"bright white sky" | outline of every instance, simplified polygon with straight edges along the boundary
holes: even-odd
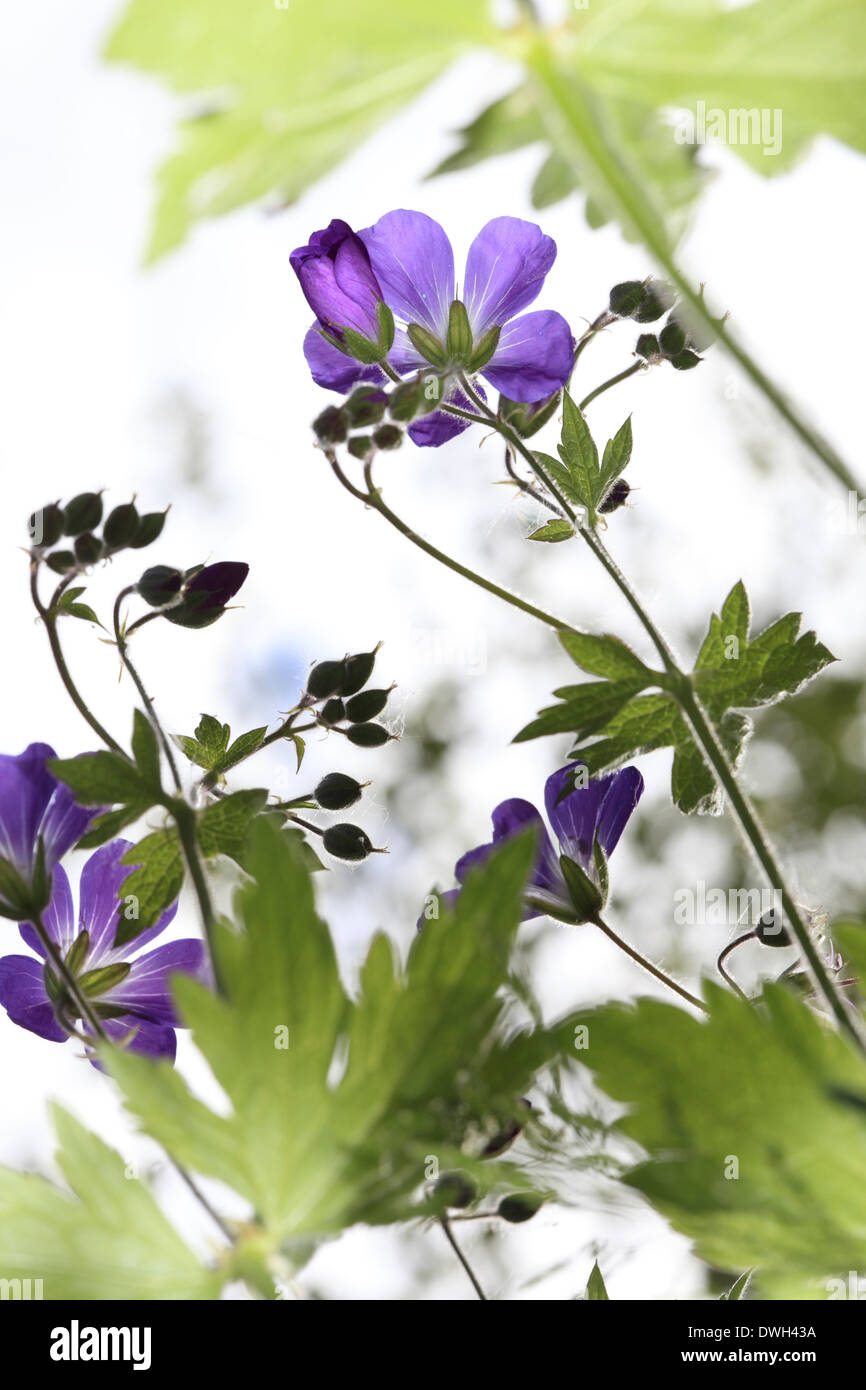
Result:
[[[380,672],[396,681],[406,744],[385,750],[393,777],[411,751],[413,703],[443,675],[457,676],[478,738],[463,752],[452,792],[475,844],[488,837],[489,809],[506,794],[536,797],[558,751],[545,744],[508,748],[509,738],[568,675],[555,645],[430,563],[341,493],[309,445],[308,423],[325,399],[309,380],[299,346],[310,316],[288,267],[288,252],[336,215],[362,227],[393,206],[419,207],[443,221],[461,258],[481,223],[501,211],[535,218],[526,195],[538,152],[523,153],[435,183],[416,181],[451,147],[442,124],[458,126],[507,86],[508,74],[490,60],[469,61],[279,217],[248,210],[200,229],[180,252],[148,272],[140,269],[156,164],[172,148],[172,100],[145,79],[100,65],[98,47],[119,7],[113,0],[48,1],[10,14],[0,66],[6,208],[2,223],[3,508],[0,512],[0,591],[4,596],[3,750],[45,738],[66,754],[91,746],[91,738],[62,696],[25,598],[24,519],[37,505],[102,485],[115,503],[136,492],[146,510],[174,502],[167,529],[146,561],[188,565],[212,556],[251,562],[243,609],[203,635],[150,627],[139,654],[171,729],[190,732],[201,709],[250,728],[290,705],[309,661],[386,640]],[[634,410],[636,508],[610,528],[611,546],[677,644],[689,648],[734,581],[745,578],[761,621],[794,606],[852,672],[863,666],[861,539],[835,525],[829,502],[840,495],[754,400],[724,356],[714,353],[688,377],[663,368],[597,403],[591,418],[605,438]],[[722,150],[706,153],[718,171],[684,255],[763,363],[861,472],[862,401],[849,389],[863,334],[851,286],[861,258],[864,167],[859,157],[823,141],[795,172],[765,183]],[[439,452],[403,450],[380,474],[395,506],[467,561],[505,576],[525,564],[523,587],[576,622],[642,641],[605,577],[569,547],[543,549],[529,572],[523,540],[533,521],[498,487],[499,449],[470,436]],[[500,1293],[525,1298],[573,1297],[591,1267],[593,1242],[602,1243],[612,1297],[690,1297],[702,1286],[686,1245],[649,1214],[545,1213],[500,1246]],[[44,1168],[52,1147],[45,1100],[59,1097],[134,1160],[155,1152],[131,1135],[110,1086],[74,1056],[15,1028],[0,1016],[0,1159]],[[466,830],[442,824],[433,836],[354,874],[332,875],[322,891],[336,911],[334,932],[348,964],[381,920],[364,873],[396,900],[420,902],[434,878],[446,884]],[[561,250],[538,307],[559,307],[576,327],[600,312],[611,284],[652,269],[613,229],[590,233],[574,200],[540,215]],[[359,1230],[319,1254],[309,1274],[326,1296],[353,1296],[404,1298],[436,1234],[409,1240]],[[586,1000],[646,988],[605,942],[560,932],[545,937],[539,986],[550,1013]],[[111,651],[84,625],[68,636],[71,658],[108,724],[122,734],[132,706]],[[691,862],[677,867],[673,884],[711,880],[721,844],[716,827],[700,824],[683,837]],[[633,340],[625,328],[585,355],[587,389],[628,363]],[[122,561],[92,584],[91,600],[105,613],[110,596],[137,574]],[[465,1296],[461,1273],[443,1261],[423,1297]],[[836,865],[813,865],[803,891],[832,905]],[[641,814],[666,790],[667,761],[660,755],[643,767],[650,787]],[[670,878],[641,894],[647,916],[670,914]],[[375,805],[375,786],[365,822],[376,839],[403,843]],[[161,1189],[180,1223],[200,1229],[169,1178]],[[336,765],[332,746],[310,749],[311,776]],[[518,1293],[515,1282],[562,1260],[570,1266]],[[340,767],[378,774],[367,757],[340,751]],[[404,944],[412,933],[410,916],[381,922]],[[185,1047],[181,1063],[205,1085],[201,1066]],[[283,756],[271,763],[272,780],[289,776]],[[616,860],[626,880],[630,863],[625,843]]]

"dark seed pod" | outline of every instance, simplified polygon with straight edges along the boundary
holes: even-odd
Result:
[[[91,532],[100,525],[103,513],[103,504],[101,494],[91,492],[78,495],[64,507],[64,535],[76,536],[84,532]]]
[[[350,823],[339,823],[326,829],[323,836],[323,846],[326,851],[338,858],[349,861],[362,861],[375,851],[369,838],[361,828]]]
[[[324,699],[330,696],[341,693],[346,675],[347,662],[334,660],[321,662],[313,667],[308,677],[306,689],[308,694],[315,699]]]
[[[170,567],[160,565],[152,567],[145,571],[138,583],[137,590],[140,596],[152,607],[161,607],[169,602],[179,594],[183,581],[183,576],[180,571]]]
[[[517,1120],[511,1120],[504,1126],[502,1130],[491,1138],[482,1150],[482,1157],[487,1158],[497,1156],[509,1148],[512,1143],[516,1140],[523,1131],[524,1126]],[[528,1111],[532,1111],[531,1102],[526,1098],[521,1098],[520,1104]]]
[[[449,1172],[442,1175],[436,1182],[433,1189],[434,1196],[445,1208],[464,1209],[474,1201],[477,1195],[477,1186],[469,1176],[460,1172]]]
[[[596,510],[603,514],[609,514],[615,511],[625,503],[631,491],[629,484],[622,478],[616,480]]]
[[[156,541],[161,534],[165,523],[167,512],[153,512],[140,517],[135,534],[129,544],[134,549],[144,548]]]
[[[64,533],[65,519],[64,511],[55,503],[47,506],[32,514],[28,520],[28,530],[32,546],[41,547],[53,547]]]
[[[60,551],[56,551],[46,557],[46,564],[56,573],[61,574],[65,574],[76,568],[77,564],[75,555],[71,551],[65,550]]]
[[[678,370],[688,370],[697,366],[702,360],[698,355],[689,349],[685,349],[684,351],[671,358],[671,365]]]
[[[326,810],[333,811],[348,808],[360,799],[363,787],[353,778],[337,772],[326,775],[318,784],[313,795],[319,806]]]
[[[365,428],[382,420],[384,416],[388,397],[385,392],[379,389],[367,386],[361,386],[355,390],[345,402],[343,407],[353,427]]]
[[[659,341],[655,334],[642,334],[637,341],[635,349],[636,354],[648,361],[659,361],[661,356]]]
[[[754,936],[764,945],[777,948],[791,946],[793,942],[787,929],[778,920],[776,912],[772,909],[762,915],[754,929]]]
[[[404,436],[402,430],[395,425],[386,423],[378,427],[373,434],[373,440],[377,448],[384,450],[394,450],[402,445]]]
[[[390,740],[391,736],[386,728],[379,724],[371,723],[363,723],[350,726],[346,731],[346,736],[351,743],[359,747],[370,748],[380,747]]]
[[[610,293],[609,300],[609,311],[619,317],[632,317],[640,307],[643,295],[643,283],[639,281],[627,281],[614,286]]]
[[[351,722],[358,724],[371,720],[381,713],[387,703],[392,690],[365,690],[349,699],[345,707],[346,715]]]
[[[376,658],[381,642],[370,652],[351,655],[346,660],[346,675],[340,690],[342,696],[352,696],[362,689],[366,685],[372,674]]]
[[[102,534],[105,545],[111,549],[118,549],[128,547],[137,534],[139,527],[139,515],[133,503],[119,505],[110,512],[105,522]]]
[[[498,1213],[501,1218],[510,1223],[517,1224],[527,1221],[533,1217],[543,1204],[544,1199],[541,1195],[534,1193],[520,1193],[503,1198],[498,1207]]]
[[[88,566],[97,563],[104,553],[104,547],[101,539],[89,532],[85,532],[77,536],[74,544],[75,556],[78,564]]]
[[[328,444],[339,444],[345,442],[348,434],[349,421],[347,416],[343,410],[335,406],[329,406],[319,415],[313,423],[313,429],[320,442]]]
[[[669,357],[675,357],[686,348],[686,332],[674,318],[670,318],[659,334],[659,343],[662,353]]]
[[[346,710],[343,701],[337,697],[333,697],[326,702],[321,711],[320,717],[325,722],[329,724],[335,724],[341,722],[346,716]]]
[[[651,279],[643,285],[640,305],[633,315],[636,321],[641,323],[652,322],[659,318],[672,307],[675,297],[673,290],[662,281]]]

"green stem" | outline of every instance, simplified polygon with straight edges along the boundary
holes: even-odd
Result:
[[[123,632],[120,620],[120,609],[124,598],[136,592],[133,585],[119,592],[114,605],[113,622],[115,637],[121,659],[128,673],[132,679],[144,704],[146,714],[164,752],[171,772],[175,787],[178,792],[182,791],[182,785],[177,766],[170,743],[163,729],[152,701],[129,655],[127,641]]]
[[[484,1301],[489,1301],[486,1296],[481,1285],[464,1254],[461,1250],[452,1232],[447,1218],[443,1216],[439,1219],[439,1223],[453,1251],[468,1277],[479,1300]]]
[[[31,564],[31,596],[35,607],[45,626],[50,647],[57,671],[68,694],[76,708],[90,727],[108,748],[128,759],[126,752],[104,727],[89,708],[77,688],[66,663],[57,631],[55,613],[43,605],[38,592],[38,570],[36,564]]]
[[[89,1001],[80,989],[76,979],[46,928],[40,916],[34,916],[32,924],[56,974],[74,1003],[81,1018],[89,1024],[97,1038],[105,1042],[107,1038],[103,1026]]]
[[[648,369],[648,363],[642,360],[638,360],[627,368],[598,386],[581,401],[579,407],[581,411],[585,410],[589,404],[602,394],[616,385],[640,372]]]
[[[560,64],[545,34],[534,33],[523,55],[536,87],[539,110],[554,147],[572,167],[581,184],[593,191],[593,184],[615,205],[621,225],[636,233],[689,305],[697,320],[713,332],[755,385],[810,450],[848,490],[860,493],[858,482],[834,447],[800,414],[725,326],[709,314],[701,294],[692,287],[674,260],[664,221],[619,151],[612,144],[600,122],[589,92],[579,79],[576,63],[567,70]]]
[[[221,975],[215,941],[216,920],[206,876],[200,859],[196,816],[192,807],[184,800],[177,798],[167,803],[177,827],[184,855],[198,901],[204,930],[207,941],[217,989],[219,993],[225,994],[225,987]]]
[[[674,991],[687,1002],[705,1013],[709,1013],[707,1006],[699,999],[679,984],[632,947],[602,920],[601,916],[590,919],[608,938],[636,963],[667,987]]]

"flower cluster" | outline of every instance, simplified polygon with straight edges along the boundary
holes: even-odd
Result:
[[[556,256],[556,244],[536,225],[510,216],[488,222],[469,247],[461,298],[457,297],[454,254],[446,233],[435,220],[418,211],[396,210],[356,234],[344,221],[336,220],[291,254],[291,263],[317,321],[305,337],[304,352],[316,383],[345,394],[360,383],[378,383],[420,371],[437,378],[439,403],[464,409],[470,404],[460,389],[460,379],[480,376],[510,401],[533,403],[545,400],[567,383],[574,364],[574,339],[564,316],[552,310],[523,312],[537,297]],[[467,427],[465,419],[436,408],[411,425],[409,433],[417,445],[438,447]],[[383,335],[382,323],[393,327]]]

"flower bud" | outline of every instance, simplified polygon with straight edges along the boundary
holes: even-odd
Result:
[[[659,318],[672,307],[675,297],[673,290],[666,283],[651,278],[643,285],[640,305],[632,317],[639,323],[653,322]]]
[[[361,828],[350,823],[339,823],[326,829],[323,836],[323,847],[329,853],[338,858],[355,862],[362,861],[375,851],[369,838]]]
[[[183,582],[183,576],[180,571],[170,567],[160,565],[152,567],[145,571],[138,582],[137,589],[140,596],[152,607],[160,607],[172,601],[180,592]]]
[[[363,723],[350,726],[346,732],[346,736],[351,743],[357,746],[367,748],[380,747],[390,740],[391,736],[387,729],[381,725],[372,723]]]
[[[360,799],[363,787],[353,778],[339,772],[325,775],[314,790],[313,797],[322,809],[333,811],[348,808]]]
[[[366,685],[373,671],[376,657],[382,643],[378,643],[372,651],[349,656],[346,660],[346,675],[339,693],[345,696],[354,695]]]
[[[597,508],[598,512],[602,514],[610,514],[625,504],[631,490],[629,484],[621,478],[615,481]]]
[[[71,551],[65,550],[56,551],[46,557],[46,563],[54,572],[63,575],[76,568],[77,564],[76,557]]]
[[[347,439],[349,422],[347,415],[341,408],[332,405],[323,410],[313,423],[313,429],[319,441],[324,444],[341,444]]]
[[[382,420],[384,415],[388,398],[385,392],[379,388],[368,386],[359,386],[344,403],[343,408],[352,426],[358,428],[365,428]]]
[[[346,675],[347,662],[330,660],[319,663],[313,667],[307,680],[306,692],[316,700],[323,699],[341,692]]]
[[[661,360],[661,356],[658,338],[653,334],[641,334],[637,341],[635,349],[636,354],[642,357],[649,362],[657,362]]]
[[[434,1198],[443,1208],[464,1209],[470,1205],[476,1198],[478,1189],[475,1183],[467,1174],[459,1172],[449,1172],[442,1175],[435,1183],[433,1189]]]
[[[165,617],[174,624],[195,629],[203,628],[210,625],[222,616],[230,599],[238,592],[249,572],[249,566],[242,562],[219,562],[199,569],[183,584],[183,602],[165,613]]]
[[[149,513],[139,518],[137,529],[135,535],[129,543],[130,547],[134,549],[144,548],[157,540],[161,534],[164,526],[167,513],[167,511]]]
[[[689,349],[686,349],[670,359],[673,367],[678,370],[688,370],[693,368],[699,364],[702,360],[698,355]]]
[[[639,281],[627,281],[617,285],[610,291],[609,302],[609,311],[618,317],[632,317],[640,307],[643,295],[643,283]]]
[[[41,548],[53,546],[64,533],[65,517],[64,511],[55,503],[47,506],[32,514],[28,521],[28,530],[32,546]]]
[[[668,357],[675,357],[685,349],[686,343],[686,334],[684,329],[672,316],[662,329],[659,335],[659,343],[662,353]]]
[[[346,716],[346,708],[341,698],[334,697],[327,700],[320,713],[320,718],[325,722],[329,724],[336,724],[342,721]]]
[[[371,456],[374,451],[374,445],[372,437],[368,435],[356,435],[349,438],[347,445],[347,449],[350,455],[362,461],[366,461]]]
[[[373,434],[373,440],[376,447],[382,450],[392,450],[398,448],[402,445],[404,436],[402,430],[395,425],[386,423],[379,426]]]
[[[361,724],[375,718],[386,706],[392,688],[385,690],[365,690],[349,699],[345,707],[346,716],[352,723]]]
[[[139,515],[133,503],[116,506],[109,514],[104,524],[102,534],[105,545],[112,550],[125,548],[130,545],[137,534],[139,527]]]
[[[75,558],[79,565],[88,566],[95,564],[102,558],[104,551],[103,541],[91,532],[84,532],[76,537],[74,544]]]
[[[524,439],[529,438],[540,430],[552,417],[558,408],[561,398],[561,393],[558,389],[550,396],[530,404],[518,403],[500,395],[498,411],[501,418]]]
[[[429,413],[430,408],[435,408],[437,401],[429,401],[425,394],[425,384],[422,378],[418,376],[399,385],[390,393],[388,409],[393,420],[409,423],[419,415]]]
[[[754,929],[754,935],[758,941],[767,946],[777,948],[788,947],[794,944],[788,931],[778,919],[778,914],[772,909],[762,915]]]
[[[498,1213],[501,1218],[512,1224],[522,1223],[532,1218],[544,1203],[544,1198],[541,1194],[525,1192],[504,1197],[498,1206]]]
[[[68,536],[76,536],[84,532],[91,532],[100,525],[103,513],[102,494],[90,492],[77,495],[64,507],[64,534]]]

